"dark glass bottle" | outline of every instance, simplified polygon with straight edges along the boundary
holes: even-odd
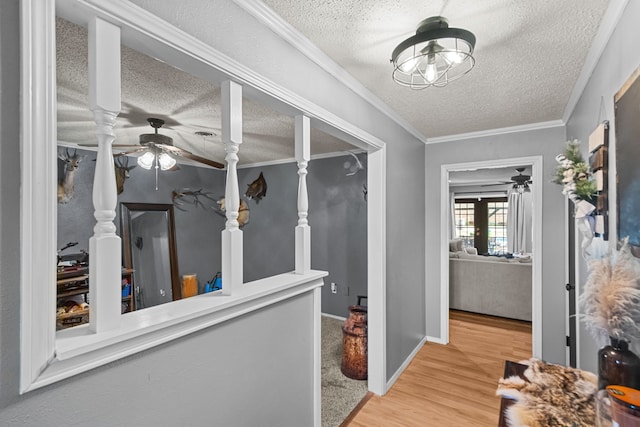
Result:
[[[610,385],[620,385],[630,387],[636,389],[640,389],[640,358],[629,349],[629,345],[627,341],[610,337],[610,344],[599,350],[598,355],[598,388],[603,389]]]

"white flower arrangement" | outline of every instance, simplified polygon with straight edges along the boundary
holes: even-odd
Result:
[[[591,202],[596,194],[596,186],[593,180],[589,165],[584,160],[580,152],[580,141],[576,139],[567,142],[567,146],[564,154],[559,154],[556,158],[558,165],[553,182],[559,184],[563,185],[562,193],[577,204],[580,201],[584,201]]]

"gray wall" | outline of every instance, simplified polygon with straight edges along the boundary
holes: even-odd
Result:
[[[425,257],[424,230],[425,194],[420,189],[424,182],[424,145],[396,123],[336,80],[289,44],[264,27],[230,0],[215,1],[215,5],[197,0],[185,0],[177,4],[172,1],[133,0],[139,5],[196,37],[210,44],[229,56],[266,77],[367,131],[388,144],[387,159],[386,253],[387,311],[387,374],[390,379],[425,335],[424,285],[425,281],[424,261]],[[202,13],[203,5],[211,9],[211,13]]]
[[[553,128],[427,145],[426,150],[426,195],[435,203],[427,203],[426,222],[434,226],[427,227],[426,265],[427,269],[427,335],[439,337],[440,323],[440,235],[440,165],[445,164],[460,163],[542,155],[543,159],[542,183],[535,183],[543,186],[542,214],[543,232],[541,245],[541,257],[534,262],[542,262],[542,281],[543,305],[542,312],[543,358],[549,362],[565,363],[565,292],[564,288],[565,272],[565,245],[564,238],[557,238],[565,235],[564,212],[564,199],[559,186],[550,182],[556,167],[555,156],[564,150],[565,132],[563,127]]]
[[[0,117],[1,152],[0,189],[0,222],[2,236],[0,250],[0,424],[39,425],[86,423],[122,424],[155,425],[186,423],[194,425],[307,425],[311,417],[311,356],[308,342],[312,333],[310,300],[305,297],[264,310],[247,318],[216,327],[22,396],[18,395],[20,278],[19,273],[19,132],[16,126],[19,121],[19,0],[0,1],[0,79],[2,90]],[[229,0],[206,3],[188,0],[178,3],[166,1],[141,3],[150,10],[226,53],[268,78],[351,122],[388,143],[387,198],[387,346],[387,374],[390,378],[424,336],[424,193],[413,188],[424,183],[424,146],[410,134],[261,25]],[[224,368],[219,371],[205,369],[217,358]],[[169,403],[162,403],[168,393],[174,399]],[[210,8],[207,14],[193,6]]]
[[[367,295],[367,205],[362,194],[362,185],[366,183],[367,171],[361,171],[353,176],[347,176],[344,167],[345,162],[354,162],[349,155],[309,161],[307,180],[309,203],[309,222],[311,229],[311,242],[312,268],[330,272],[322,289],[322,312],[344,317],[348,316],[348,306],[356,304],[358,295]],[[244,280],[249,281],[294,270],[295,228],[298,220],[297,209],[297,190],[298,184],[297,165],[293,163],[279,165],[242,169],[238,172],[241,191],[245,191],[248,186],[262,171],[268,186],[267,195],[260,202],[248,201],[251,210],[250,223],[245,226],[243,235],[244,259]],[[338,293],[332,294],[329,285],[332,281],[338,285]],[[358,154],[360,161],[366,166],[366,154]]]
[[[610,242],[616,242],[616,214],[615,155],[616,149],[615,126],[614,95],[640,65],[640,52],[637,48],[637,41],[640,37],[640,28],[637,23],[640,18],[640,2],[629,1],[623,14],[604,51],[567,124],[567,137],[582,140],[586,158],[586,148],[589,135],[602,120],[608,120],[611,126],[610,131],[609,165],[610,169],[609,179],[610,233]],[[598,345],[585,329],[581,327],[579,363],[581,367],[595,372],[597,368],[597,355]],[[580,266],[580,290],[586,279],[586,267],[583,261]]]
[[[225,219],[211,208],[215,203],[200,196],[206,208],[199,207],[192,204],[193,198],[187,197],[178,200],[183,201],[182,210],[174,208],[174,217],[176,232],[176,246],[178,257],[179,275],[190,274],[197,274],[200,291],[204,288],[205,282],[221,269],[220,241]],[[210,192],[217,199],[224,195],[225,171],[181,165],[180,169],[174,172],[160,171],[158,177],[158,191],[155,190],[155,174],[153,170],[145,170],[140,167],[136,167],[130,171],[130,178],[125,181],[124,190],[119,196],[115,222],[119,234],[120,231],[120,202],[173,204],[172,191],[185,188]],[[67,204],[58,204],[58,248],[63,247],[67,242],[78,241],[79,245],[61,252],[65,254],[77,252],[81,249],[88,250],[89,242],[96,222],[93,213],[92,194],[96,152],[78,150],[78,154],[86,154],[87,156],[76,172],[74,179],[75,189],[73,197]],[[129,165],[135,164],[135,158],[130,158]]]
[[[324,283],[336,282],[339,292],[332,294],[329,286],[323,287],[322,312],[344,317],[348,316],[348,306],[356,304],[358,295],[367,295],[367,206],[362,192],[367,176],[366,169],[353,176],[346,176],[345,162],[353,163],[353,158],[348,155],[309,161],[307,181],[309,194],[309,221],[312,232],[312,268],[330,272]],[[250,209],[250,221],[243,228],[244,262],[244,281],[248,282],[294,270],[295,228],[298,220],[297,207],[298,170],[295,162],[255,168],[238,169],[238,180],[241,194],[262,171],[268,186],[267,195],[260,201],[245,199]],[[206,281],[221,269],[220,262],[221,232],[224,228],[225,218],[210,208],[215,203],[200,196],[205,208],[192,205],[193,197],[178,199],[184,204],[174,209],[179,274],[198,274],[199,292],[203,292]],[[132,169],[117,202],[154,203],[172,203],[171,193],[174,189],[187,188],[209,192],[218,200],[224,193],[224,171],[182,165],[176,172],[159,172],[158,191],[155,191],[155,173],[138,167]],[[93,214],[92,195],[95,152],[78,149],[78,155],[88,155],[76,172],[74,197],[68,203],[58,205],[58,248],[63,247],[68,241],[79,241],[78,245],[61,253],[66,254],[86,250],[95,225]],[[360,161],[366,166],[366,154],[358,154]],[[116,221],[120,230],[119,209]],[[129,164],[135,164],[135,159],[130,159]]]

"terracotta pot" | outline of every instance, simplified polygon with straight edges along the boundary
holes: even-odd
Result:
[[[343,350],[341,368],[341,372],[346,376],[352,379],[363,380],[367,379],[368,371],[367,316],[367,307],[358,305],[349,306],[349,316],[345,321],[342,327],[343,335]]]

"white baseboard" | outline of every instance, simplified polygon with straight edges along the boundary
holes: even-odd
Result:
[[[426,336],[426,341],[438,344],[444,345],[449,344],[443,340],[439,337]]]
[[[321,317],[322,316],[335,319],[338,320],[345,321],[346,319],[347,318],[331,314],[325,313],[321,313]]]
[[[420,342],[414,349],[404,362],[389,380],[387,383],[386,388],[387,392],[390,389],[407,367],[414,358],[418,352],[424,345],[428,341],[428,337],[425,336]]]

